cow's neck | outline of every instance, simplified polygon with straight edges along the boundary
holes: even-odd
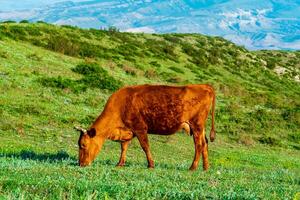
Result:
[[[118,128],[118,120],[113,118],[113,116],[109,117],[102,114],[101,114],[93,124],[91,127],[91,128],[95,128],[97,131],[97,135],[101,136],[107,139],[113,139],[112,136],[116,128],[117,126]]]

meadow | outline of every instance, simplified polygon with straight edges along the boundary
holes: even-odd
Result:
[[[0,159],[0,199],[161,199],[300,199],[300,85],[294,78],[299,76],[300,60],[300,51],[249,51],[221,38],[194,34],[143,34],[121,33],[115,28],[104,30],[86,30],[74,27],[49,25],[43,22],[31,23],[24,21],[20,23],[8,22],[0,24]],[[77,166],[78,133],[72,128],[77,125],[87,128],[101,112],[106,101],[112,92],[123,86],[145,83],[179,85],[194,83],[208,83],[214,86],[217,93],[216,118],[217,140],[209,145],[210,170],[204,173],[201,168],[193,172],[187,171],[193,159],[194,149],[192,138],[181,132],[171,136],[150,136],[150,145],[156,167],[152,170],[147,169],[146,157],[135,138],[129,148],[127,165],[123,168],[116,168],[120,150],[119,143],[108,141],[92,166],[81,168]],[[285,74],[277,73],[280,68],[284,68]]]

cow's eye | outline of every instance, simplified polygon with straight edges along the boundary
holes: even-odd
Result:
[[[86,145],[85,144],[81,144],[80,147],[82,149],[86,149]]]

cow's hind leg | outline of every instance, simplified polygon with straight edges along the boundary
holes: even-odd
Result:
[[[148,140],[148,136],[147,133],[136,133],[136,135],[139,141],[142,148],[146,155],[148,163],[148,168],[154,168],[154,162],[151,154]]]
[[[129,143],[130,145],[131,140],[127,140],[129,141],[125,141],[121,142],[121,155],[119,161],[117,165],[118,166],[120,167],[125,165],[126,159],[126,154],[128,149]]]
[[[200,154],[202,149],[202,145],[201,132],[199,131],[193,130],[193,135],[195,151],[194,158],[193,162],[190,168],[188,169],[192,170],[196,170],[197,169],[201,154]]]
[[[204,125],[194,125],[191,130],[192,130],[194,142],[195,150],[194,159],[192,164],[190,168],[190,170],[196,170],[198,166],[201,155],[202,153],[203,159],[203,166],[204,170],[207,170],[208,168],[208,147],[207,142],[205,136],[205,130]]]
[[[208,170],[209,166],[208,155],[208,141],[206,137],[205,132],[203,131],[204,133],[202,137],[202,145],[203,145],[202,149],[203,165],[203,170]]]

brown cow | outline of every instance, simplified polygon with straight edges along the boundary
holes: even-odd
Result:
[[[173,134],[178,130],[183,129],[193,136],[195,147],[195,153],[193,162],[189,170],[195,170],[198,165],[201,152],[203,157],[203,169],[207,170],[209,165],[208,162],[208,142],[205,135],[205,125],[211,105],[212,105],[212,125],[210,135],[210,140],[213,141],[215,137],[214,124],[215,96],[213,88],[208,85],[198,85],[193,85],[182,86],[142,85],[125,87],[112,94],[105,106],[104,110],[88,130],[77,128],[81,132],[79,140],[79,166],[86,166],[91,163],[99,152],[105,140],[108,139],[121,142],[121,154],[119,162],[117,166],[124,166],[126,158],[126,153],[129,144],[133,137],[137,137],[141,146],[145,153],[148,161],[148,168],[154,168],[154,162],[149,148],[148,137],[148,133],[154,134],[165,135]]]

